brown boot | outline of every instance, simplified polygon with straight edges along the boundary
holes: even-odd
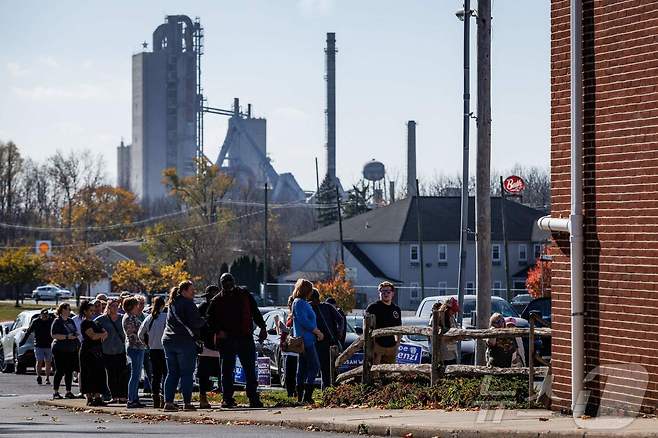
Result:
[[[199,408],[202,409],[211,409],[211,406],[209,402],[208,401],[207,394],[205,393],[200,393],[199,396]]]

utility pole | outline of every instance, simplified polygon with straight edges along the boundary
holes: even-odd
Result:
[[[423,238],[422,237],[422,225],[420,205],[420,201],[419,180],[416,178],[415,183],[416,197],[415,195],[416,203],[417,228],[419,247],[420,270],[421,301],[425,298],[424,270]]]
[[[340,196],[338,187],[335,188],[336,194],[336,198],[338,217],[339,228],[340,250],[340,261],[344,266],[344,251],[343,236],[342,217],[340,200]]]
[[[477,328],[483,329],[488,327],[491,314],[491,269],[492,265],[491,254],[490,164],[491,158],[491,103],[490,99],[491,75],[491,0],[478,0],[477,27],[477,91],[478,95],[477,106],[477,143],[476,166],[476,250],[477,268],[476,285],[477,289],[476,296]],[[476,347],[476,365],[485,365],[485,354],[486,348],[484,340],[478,340]]]
[[[264,205],[265,209],[264,214],[264,246],[263,269],[263,294],[262,298],[265,298],[268,279],[268,256],[269,254],[268,239],[268,184],[266,181],[264,188]]]
[[[469,192],[468,188],[469,178],[469,154],[470,112],[470,19],[473,12],[470,8],[470,0],[464,0],[464,10],[457,13],[457,17],[463,21],[463,63],[463,135],[461,208],[460,239],[460,243],[459,247],[460,253],[458,277],[458,295],[459,311],[457,319],[458,327],[462,327],[465,289],[466,279],[466,270],[468,235],[468,214]],[[461,357],[461,342],[457,342],[457,362],[460,363]]]

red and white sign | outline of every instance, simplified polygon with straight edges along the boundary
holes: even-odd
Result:
[[[519,194],[524,190],[526,186],[524,181],[520,176],[512,175],[505,179],[503,183],[503,187],[506,192],[512,194]]]

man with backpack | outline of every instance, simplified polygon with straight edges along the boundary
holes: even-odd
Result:
[[[256,372],[256,350],[253,337],[253,323],[260,328],[258,337],[261,342],[268,338],[265,323],[254,298],[249,291],[241,287],[236,287],[234,277],[229,273],[224,273],[220,278],[221,291],[211,300],[207,314],[209,330],[213,335],[215,344],[220,352],[222,377],[223,408],[231,408],[237,406],[233,397],[234,391],[234,373],[236,357],[239,358],[246,377],[246,391],[250,407],[255,408],[263,407],[257,391],[258,382]]]

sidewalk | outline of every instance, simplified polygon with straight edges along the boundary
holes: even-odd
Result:
[[[330,409],[278,408],[257,410],[243,409],[165,413],[160,410],[148,409],[127,409],[121,406],[87,408],[83,400],[59,400],[38,402],[43,405],[63,407],[84,411],[126,415],[135,415],[140,418],[154,417],[179,421],[190,421],[262,425],[279,426],[311,430],[401,437],[412,432],[413,438],[448,437],[506,438],[511,437],[525,438],[530,437],[608,437],[612,436],[633,437],[658,437],[658,418],[641,418],[633,420],[628,418],[608,418],[579,420],[578,424],[570,417],[562,416],[547,410],[514,410],[462,411],[424,410],[395,410],[334,408]]]

